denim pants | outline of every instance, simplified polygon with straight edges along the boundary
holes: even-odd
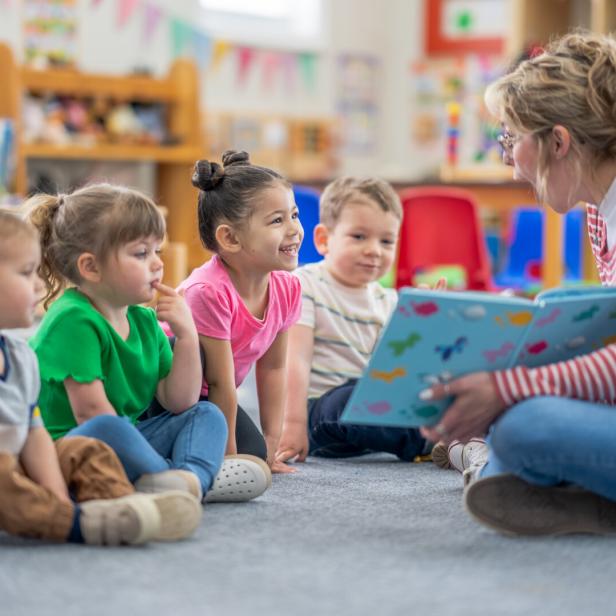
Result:
[[[616,501],[616,408],[601,404],[559,397],[537,397],[522,402],[511,408],[493,424],[488,437],[489,451],[488,462],[481,472],[482,477],[506,473],[511,473],[532,484],[550,486],[565,483],[571,483]]]
[[[412,461],[416,456],[425,452],[427,448],[426,440],[422,437],[417,429],[358,425],[342,423],[340,417],[357,381],[353,379],[327,392],[318,399],[308,399],[308,425],[310,454],[323,457],[351,457],[376,452],[384,452],[391,453],[406,461]]]
[[[207,492],[223,462],[227,439],[226,421],[221,411],[212,403],[201,402],[178,415],[165,411],[154,418],[139,421],[134,427],[127,418],[111,415],[99,415],[72,429],[66,436],[87,436],[99,439],[113,448],[122,463],[130,481],[134,482],[143,474],[156,473],[171,469],[184,469],[193,472],[199,477],[203,493]]]

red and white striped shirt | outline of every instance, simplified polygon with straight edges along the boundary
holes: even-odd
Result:
[[[510,406],[529,397],[546,395],[574,398],[614,405],[616,401],[616,343],[592,353],[569,360],[531,369],[519,366],[512,369],[494,372],[492,376],[499,394],[505,403]],[[587,204],[587,218],[588,234],[602,284],[606,286],[616,286],[616,242],[608,242],[608,238],[616,240],[616,180],[612,185],[600,207]]]

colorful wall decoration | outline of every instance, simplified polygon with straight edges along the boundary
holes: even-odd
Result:
[[[45,67],[49,65],[64,66],[71,66],[75,64],[76,57],[77,5],[77,0],[24,0],[24,19],[23,24],[25,47],[25,60],[27,64]]]

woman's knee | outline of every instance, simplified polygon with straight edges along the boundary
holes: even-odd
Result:
[[[490,432],[489,440],[490,446],[499,458],[506,459],[527,448],[543,448],[554,436],[554,430],[552,424],[551,399],[544,397],[535,397],[521,402],[512,407],[502,415],[500,419],[495,422]]]

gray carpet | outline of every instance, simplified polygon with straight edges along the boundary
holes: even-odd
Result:
[[[310,459],[295,476],[275,476],[272,490],[251,503],[206,505],[202,527],[193,539],[177,544],[155,544],[138,548],[98,548],[43,544],[0,535],[0,613],[7,616],[56,614],[66,616],[243,615],[277,616],[426,614],[439,615],[614,614],[613,584],[616,577],[616,539],[580,536],[555,539],[510,539],[476,525],[461,509],[461,477],[453,471],[443,471],[430,464],[406,464],[384,455],[341,461]]]

